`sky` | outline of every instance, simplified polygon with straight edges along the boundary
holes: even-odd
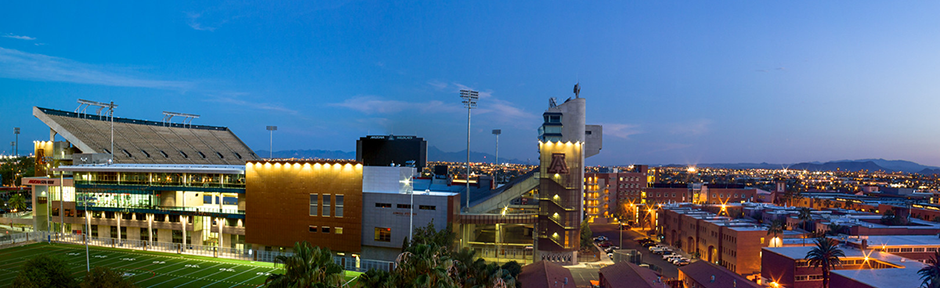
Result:
[[[467,112],[460,102],[459,89],[480,90],[479,108],[472,110],[471,151],[496,153],[492,129],[503,129],[499,141],[500,157],[537,160],[537,127],[551,97],[571,98],[573,84],[581,83],[581,97],[587,99],[587,123],[604,125],[603,151],[586,161],[588,165],[677,164],[759,162],[782,163],[870,158],[903,159],[940,167],[940,83],[937,79],[940,57],[940,2],[836,1],[420,1],[257,1],[194,3],[122,1],[88,3],[29,1],[0,3],[0,132],[0,144],[14,141],[13,127],[21,127],[20,153],[30,153],[33,140],[48,140],[49,128],[32,115],[32,106],[74,111],[81,99],[118,104],[114,116],[161,121],[163,110],[201,115],[192,124],[227,126],[254,150],[268,150],[270,133],[264,127],[275,124],[274,150],[313,149],[355,151],[355,140],[366,135],[417,135],[445,152],[466,150]],[[0,145],[0,154],[10,154],[11,146]]]

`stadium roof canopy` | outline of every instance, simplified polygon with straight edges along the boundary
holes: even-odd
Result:
[[[114,163],[191,164],[244,165],[246,161],[262,160],[254,152],[226,127],[211,126],[161,122],[114,117]],[[111,141],[111,123],[106,115],[83,114],[38,107],[34,107],[33,114],[69,142],[82,153],[110,153]]]

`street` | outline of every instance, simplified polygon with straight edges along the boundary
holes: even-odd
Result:
[[[622,230],[622,245],[620,240],[621,235],[618,224],[596,224],[590,226],[593,233],[594,237],[601,236],[607,237],[613,245],[619,246],[623,249],[636,249],[643,255],[642,262],[650,265],[652,269],[654,266],[662,269],[661,273],[664,277],[671,278],[677,278],[679,273],[676,266],[662,259],[660,255],[654,254],[645,247],[638,245],[635,239],[645,238],[645,235],[639,232],[631,230]],[[691,258],[685,253],[683,253],[687,258]]]

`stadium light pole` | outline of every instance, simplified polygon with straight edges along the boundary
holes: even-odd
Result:
[[[466,209],[469,210],[470,190],[470,176],[471,172],[470,163],[470,139],[471,109],[476,108],[479,95],[477,91],[469,90],[460,90],[460,96],[463,100],[462,102],[468,110],[467,141],[467,165],[466,194],[467,197],[466,202]]]
[[[277,126],[267,126],[266,128],[269,132],[270,130],[270,148],[269,159],[273,159],[273,132],[277,130]]]
[[[501,133],[501,129],[494,129],[493,131],[492,129],[492,134],[496,136],[496,146],[495,159],[494,164],[496,164],[497,169],[495,173],[496,175],[496,183],[499,184],[499,171],[498,152],[499,142],[498,140]]]
[[[18,136],[20,133],[20,129],[19,127],[15,127],[14,129],[15,139],[14,154],[17,158],[18,156]]]

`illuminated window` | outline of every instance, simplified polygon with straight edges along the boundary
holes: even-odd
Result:
[[[322,216],[325,217],[330,217],[331,215],[330,211],[331,211],[331,198],[330,194],[324,194],[323,197],[323,207]]]
[[[344,197],[344,195],[336,195],[335,198],[336,198],[335,215],[337,217],[343,217]],[[336,234],[340,234],[342,233],[338,233]]]
[[[390,242],[391,240],[391,229],[389,228],[375,227],[377,228],[374,228],[375,235],[374,236],[374,240],[380,242]]]
[[[334,227],[334,229],[333,229],[335,234],[343,234],[343,228],[341,227]]]
[[[311,193],[309,197],[309,216],[318,216],[318,194],[314,193]]]
[[[393,206],[389,203],[377,203],[376,202],[375,207],[380,208],[390,208]]]

